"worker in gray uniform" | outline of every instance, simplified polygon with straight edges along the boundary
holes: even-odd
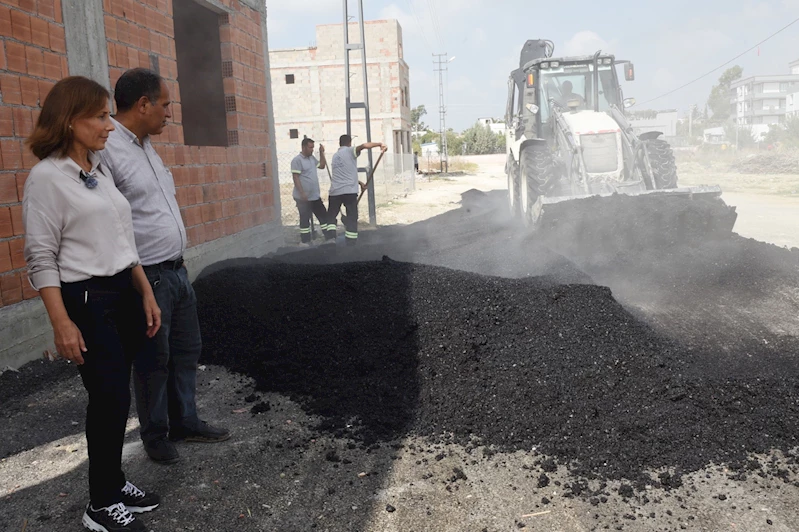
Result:
[[[329,221],[326,233],[326,238],[336,238],[336,220],[342,205],[346,208],[346,216],[342,216],[342,222],[345,226],[345,239],[347,246],[356,244],[358,236],[358,195],[360,190],[365,190],[366,184],[358,181],[357,158],[364,149],[371,149],[379,147],[384,153],[387,148],[383,143],[369,142],[352,148],[352,138],[348,135],[342,135],[339,140],[340,148],[332,157],[331,187],[329,193],[328,216]]]
[[[330,239],[330,228],[328,224],[328,213],[320,197],[320,189],[317,169],[324,169],[326,165],[324,146],[320,144],[320,161],[313,156],[314,146],[314,141],[307,137],[302,140],[302,151],[291,162],[291,170],[294,183],[293,198],[298,206],[301,244],[310,245],[312,237],[311,221],[314,214],[318,219],[322,230],[325,234],[326,239]],[[333,239],[335,236],[335,223],[332,227]]]

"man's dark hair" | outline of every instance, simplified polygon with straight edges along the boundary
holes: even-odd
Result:
[[[344,146],[348,146],[351,144],[352,138],[350,135],[341,135],[339,141],[339,145],[343,147]]]
[[[314,143],[314,140],[310,138],[307,137],[303,139],[301,144],[302,148],[304,148],[308,146],[308,144],[310,144]]]
[[[161,86],[162,78],[157,74],[149,69],[141,68],[135,68],[125,72],[118,80],[115,86],[114,98],[118,112],[123,112],[129,110],[134,107],[141,97],[147,97],[150,102],[154,103],[161,97]]]

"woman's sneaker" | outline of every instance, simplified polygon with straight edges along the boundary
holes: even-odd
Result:
[[[147,528],[143,523],[135,518],[121,502],[113,505],[99,509],[95,509],[89,504],[83,516],[82,522],[84,527],[89,530],[96,532],[146,532]]]
[[[122,490],[122,502],[128,511],[132,513],[142,513],[151,511],[157,508],[160,503],[160,498],[157,494],[151,493],[146,493],[128,481]]]

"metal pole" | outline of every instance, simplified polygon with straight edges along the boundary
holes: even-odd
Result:
[[[443,74],[446,70],[447,61],[445,60],[447,53],[441,54],[433,54],[434,58],[434,64],[438,67],[433,70],[439,72],[439,106],[440,128],[440,143],[441,147],[440,154],[440,171],[442,174],[445,170],[445,160],[446,162],[446,171],[448,171],[448,154],[446,134],[446,111],[444,95],[444,79]]]
[[[371,133],[369,106],[367,66],[363,6],[363,0],[358,0],[359,12],[359,21],[362,61],[363,83],[365,112],[366,142],[372,142]],[[376,225],[376,212],[375,199],[374,178],[368,185],[368,207],[370,224]],[[373,168],[373,159],[371,150],[366,150],[368,158],[370,172]]]
[[[351,136],[351,114],[350,79],[350,64],[349,55],[348,14],[348,0],[343,0],[343,4],[344,22],[343,26],[344,36],[344,51],[345,69],[344,73],[345,93],[346,125],[346,134]]]
[[[443,71],[441,59],[438,59],[439,75],[439,100],[440,122],[440,143],[441,147],[440,160],[440,172],[444,173],[444,162],[445,150],[444,114],[443,76]]]

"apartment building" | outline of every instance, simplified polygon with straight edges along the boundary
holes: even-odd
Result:
[[[794,93],[799,92],[799,60],[789,63],[789,74],[777,75],[754,76],[738,80],[732,83],[731,88],[734,113],[738,125],[765,125],[782,123],[789,111],[789,100],[793,107],[793,97],[788,97]]]

